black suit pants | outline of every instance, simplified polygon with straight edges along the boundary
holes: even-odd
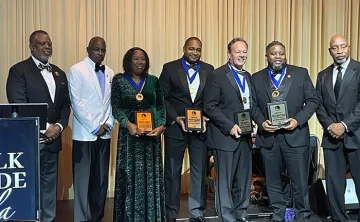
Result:
[[[74,198],[74,222],[80,222],[89,221],[96,222],[101,220],[104,216],[104,208],[107,194],[108,184],[109,161],[110,149],[110,139],[103,139],[99,138],[95,141],[79,141],[73,140],[73,152],[72,156],[73,162]]]
[[[308,187],[309,156],[309,146],[294,147],[290,147],[287,143],[283,134],[280,133],[275,135],[275,140],[272,148],[269,149],[265,148],[261,148],[261,152],[263,159],[265,171],[267,189],[269,197],[273,210],[273,220],[278,221],[283,221],[286,207],[293,207],[291,206],[286,206],[287,198],[283,195],[284,188],[282,180],[282,175],[285,166],[292,185],[292,190],[294,203],[293,204],[296,214],[296,221],[309,221],[311,213],[309,204]]]
[[[346,160],[347,158],[350,168],[351,173],[355,184],[356,189],[357,197],[360,201],[360,150],[347,149],[342,142],[340,147],[336,149],[328,149],[324,148],[325,171],[326,187],[329,204],[332,217],[332,220],[337,221],[349,221],[349,218],[346,212],[345,205],[345,200],[344,196],[346,187],[346,169],[347,165]],[[360,221],[360,214],[357,220]]]

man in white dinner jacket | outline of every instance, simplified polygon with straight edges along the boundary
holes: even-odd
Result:
[[[110,100],[111,94],[111,84],[114,73],[112,69],[102,64],[106,51],[106,44],[103,38],[99,37],[93,37],[90,41],[87,50],[88,56],[82,61],[72,66],[69,71],[68,76],[70,98],[74,116],[73,121],[72,137],[73,141],[73,150],[72,155],[74,190],[74,222],[90,221],[95,222],[101,221],[104,215],[104,209],[108,185],[108,178],[110,147],[110,133],[113,128],[114,122]]]

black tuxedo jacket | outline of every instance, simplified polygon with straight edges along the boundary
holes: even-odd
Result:
[[[335,149],[339,147],[341,140],[335,139],[327,132],[327,128],[333,123],[337,123],[343,121],[346,125],[349,131],[344,133],[344,143],[346,148],[353,149],[360,149],[360,132],[359,128],[360,124],[360,63],[352,59],[351,60],[343,77],[338,100],[336,100],[335,97],[332,79],[333,73],[333,65],[331,65],[319,73],[317,78],[316,89],[320,100],[320,104],[317,110],[317,117],[324,130],[322,142],[322,147],[331,149]]]
[[[307,69],[291,65],[287,65],[286,75],[283,78],[289,78],[290,81],[285,89],[284,96],[287,106],[289,118],[293,118],[297,120],[299,126],[295,129],[291,131],[284,131],[285,139],[289,146],[294,147],[305,146],[309,144],[310,140],[310,136],[308,124],[308,121],[315,112],[318,106],[319,102],[315,89],[308,73]],[[274,134],[263,130],[262,123],[269,118],[268,116],[267,103],[271,103],[271,98],[272,98],[270,86],[270,78],[265,68],[252,75],[252,97],[253,99],[252,114],[254,120],[259,127],[258,133],[256,139],[256,145],[265,148],[272,148],[274,141]]]
[[[49,64],[52,66],[52,72],[56,85],[56,89],[54,102],[52,102],[48,88],[46,83],[31,56],[29,58],[16,64],[10,68],[6,86],[7,98],[10,103],[48,103],[47,118],[47,122],[51,124],[60,123],[64,129],[67,127],[70,113],[70,103],[67,79],[65,73],[59,68],[53,64]],[[46,145],[51,151],[56,152],[61,150],[61,137],[59,136],[56,140]]]
[[[189,90],[187,79],[187,74],[182,65],[181,59],[180,59],[164,64],[162,72],[159,78],[164,92],[165,102],[167,114],[167,127],[165,131],[165,136],[180,140],[184,139],[184,133],[181,129],[179,125],[175,123],[176,116],[185,116],[185,108],[190,108],[203,109],[203,101],[204,89],[207,77],[214,70],[213,66],[207,63],[200,61],[201,66],[198,74],[200,79],[200,83],[196,98],[194,102],[192,102]]]
[[[235,151],[239,144],[240,140],[229,134],[234,125],[237,124],[235,116],[237,112],[244,110],[240,90],[227,63],[214,71],[208,79],[205,89],[204,104],[204,110],[206,114],[210,119],[208,127],[207,144],[210,148],[227,151]],[[251,75],[247,72],[245,72],[247,84],[249,88],[251,99],[251,85],[250,81]],[[241,139],[247,139],[249,138],[241,137]],[[250,108],[252,103],[250,99]]]

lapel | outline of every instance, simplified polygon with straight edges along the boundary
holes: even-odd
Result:
[[[270,101],[272,100],[270,85],[271,80],[270,79],[266,70],[266,68],[262,70],[262,80],[266,94],[267,94]]]
[[[293,79],[291,75],[293,74],[292,69],[292,68],[289,64],[286,69],[286,73],[283,78],[284,78],[281,83],[281,84],[286,83],[283,81],[287,81],[287,84],[284,85],[284,100],[286,100],[288,93],[292,82],[292,78]]]
[[[199,99],[201,94],[204,89],[204,88],[206,81],[206,72],[205,74],[206,70],[202,67],[204,66],[201,66],[201,67],[198,74],[200,79],[200,84],[198,89],[197,94],[195,98],[194,103]],[[202,65],[201,62],[199,63]]]
[[[241,102],[242,100],[241,95],[238,84],[237,83],[230,68],[229,67],[227,63],[226,65],[225,63],[224,68],[226,72],[226,75],[232,86],[236,92],[236,93],[239,98]]]
[[[92,63],[93,63],[90,58],[86,57],[84,61],[86,66],[88,70],[89,77],[92,81],[96,91],[100,99],[100,101],[103,101],[103,96],[101,91],[101,87],[100,86],[99,81],[95,72],[95,65],[93,68]],[[106,70],[105,71],[106,73]]]
[[[58,98],[59,94],[59,93],[61,86],[60,75],[58,71],[57,71],[52,64],[49,64],[53,67],[52,71],[52,74],[54,79],[56,88],[55,91],[54,102],[55,104]]]
[[[251,84],[250,80],[251,76],[250,73],[246,72],[245,74],[246,78],[246,83],[249,89],[249,96],[250,108],[252,105],[252,101],[251,97],[252,99],[251,95],[252,97],[251,92]]]
[[[187,74],[182,66],[181,59],[177,61],[179,61],[179,67],[177,71],[177,73],[179,77],[181,82],[184,89],[184,91],[188,98],[191,102],[192,104],[192,101],[190,93],[188,84],[187,79]]]
[[[349,87],[348,86],[350,83],[356,71],[356,67],[354,61],[353,63],[352,59],[351,59],[349,64],[344,74],[343,80],[342,81],[340,90],[339,95],[337,102],[339,102],[344,95],[346,91]]]
[[[332,80],[333,76],[333,67],[332,65],[330,66],[325,70],[325,74],[324,76],[325,80],[325,84],[329,94],[331,98],[334,103],[335,104],[336,104],[336,100],[334,92],[333,84]]]
[[[46,94],[48,96],[49,102],[53,103],[50,94],[49,89],[39,69],[36,65],[31,56],[30,57],[27,61],[31,69],[31,71],[37,81],[38,82],[39,82],[42,87],[43,87]]]

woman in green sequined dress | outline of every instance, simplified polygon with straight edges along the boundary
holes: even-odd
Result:
[[[112,111],[115,118],[120,124],[118,140],[114,208],[114,217],[113,221],[120,222],[159,222],[165,221],[165,209],[161,141],[160,136],[164,129],[165,121],[165,113],[164,96],[161,86],[157,77],[148,74],[149,64],[149,59],[147,54],[143,49],[135,47],[129,50],[125,55],[123,61],[124,74],[119,74],[114,77],[112,84]],[[153,121],[154,129],[149,133],[143,133],[135,123],[135,111],[151,111],[153,116]],[[143,100],[138,94],[142,94]]]

